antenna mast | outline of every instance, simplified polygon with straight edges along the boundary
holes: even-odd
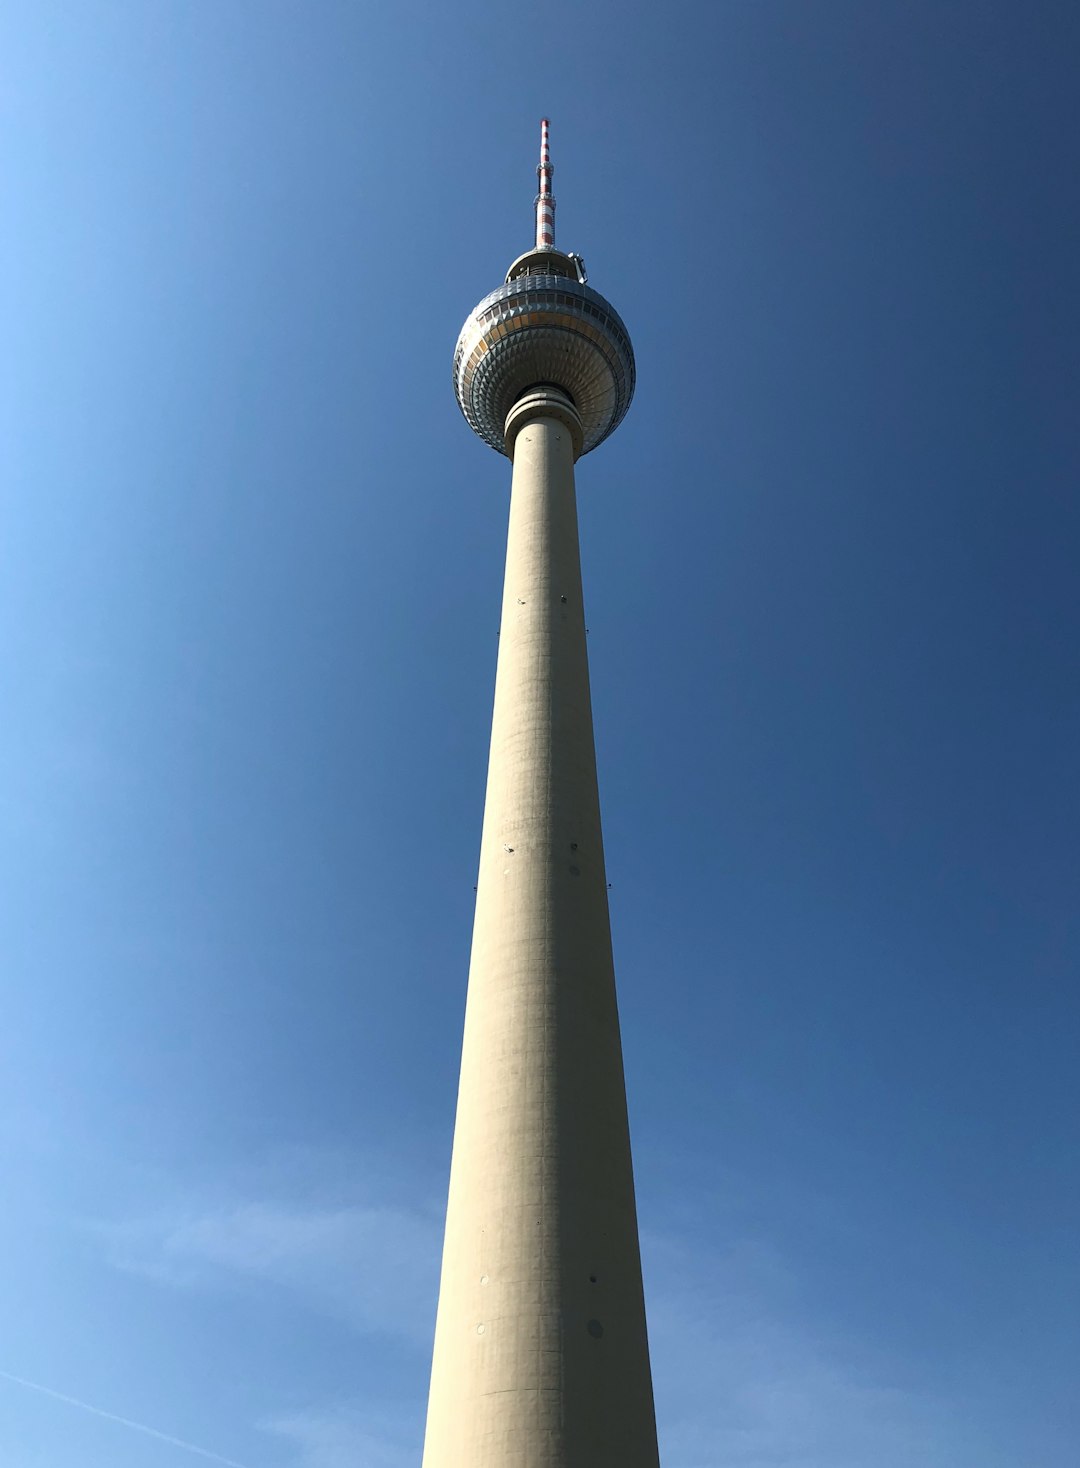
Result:
[[[550,160],[549,141],[549,120],[545,118],[541,120],[541,136],[540,161],[537,167],[539,190],[535,201],[536,223],[536,249],[554,248],[554,224],[555,200],[552,190],[552,178],[554,170]]]

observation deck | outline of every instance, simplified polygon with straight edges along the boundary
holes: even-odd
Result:
[[[582,421],[584,454],[599,445],[625,417],[633,395],[636,375],[632,344],[622,319],[606,299],[588,285],[583,263],[577,256],[540,245],[519,258],[510,266],[504,284],[484,298],[468,317],[458,338],[453,365],[454,390],[460,409],[473,431],[499,453],[508,454],[503,428],[513,404],[532,387],[555,385],[570,397]]]

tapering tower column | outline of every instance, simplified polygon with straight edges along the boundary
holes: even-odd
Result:
[[[481,303],[462,331],[454,366],[459,402],[474,429],[513,460],[507,557],[487,789],[455,1135],[423,1468],[657,1468],[657,1453],[596,775],[575,500],[574,462],[620,422],[633,391],[633,358],[625,328],[610,306],[586,285],[581,262],[548,246],[514,262],[505,286]]]

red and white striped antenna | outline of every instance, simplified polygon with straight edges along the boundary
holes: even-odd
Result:
[[[552,190],[552,178],[554,170],[550,160],[549,139],[549,120],[545,117],[541,122],[541,136],[540,159],[537,169],[539,180],[539,190],[535,201],[536,223],[536,248],[554,248],[554,224],[555,200]]]

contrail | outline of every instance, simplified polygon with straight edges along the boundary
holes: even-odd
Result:
[[[68,1395],[0,1369],[0,1378],[4,1379],[99,1417],[119,1424],[191,1453],[198,1455],[229,1468],[246,1468],[246,1466],[216,1453],[146,1425],[105,1410]]]

